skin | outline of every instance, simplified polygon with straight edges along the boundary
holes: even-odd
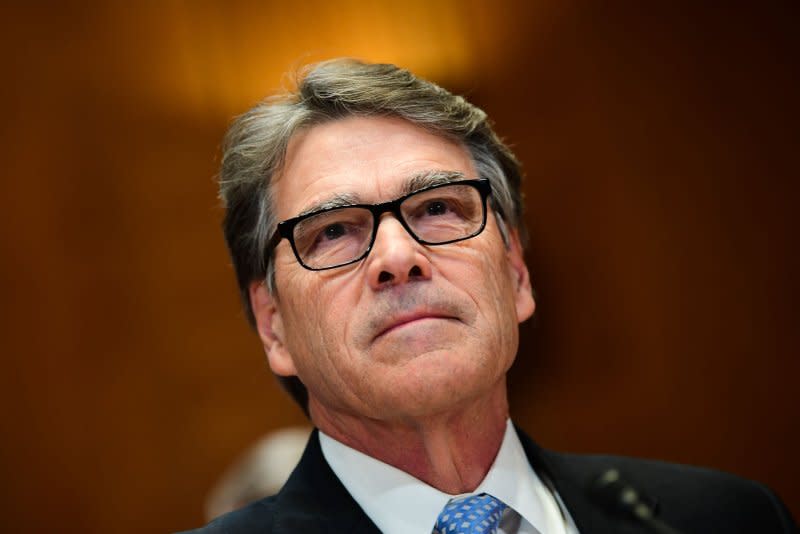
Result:
[[[472,491],[483,480],[501,444],[508,412],[505,377],[518,348],[518,323],[530,317],[535,307],[517,233],[512,230],[508,247],[503,240],[491,210],[484,231],[475,238],[444,246],[425,246],[416,242],[390,213],[382,216],[374,246],[367,258],[353,265],[326,271],[307,271],[296,260],[286,239],[275,249],[276,295],[270,295],[263,283],[253,282],[250,292],[259,331],[272,371],[281,376],[297,375],[308,389],[311,419],[317,427],[343,443],[394,466],[449,494]],[[465,178],[478,177],[467,148],[394,117],[351,117],[319,125],[298,134],[291,140],[283,170],[273,183],[279,220],[287,219],[337,195],[355,196],[360,202],[377,203],[400,197],[410,176],[435,170],[462,172]]]

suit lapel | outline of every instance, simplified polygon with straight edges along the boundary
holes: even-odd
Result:
[[[591,500],[588,495],[588,487],[592,479],[600,474],[600,472],[588,472],[559,454],[543,450],[517,427],[517,431],[529,461],[536,472],[545,483],[552,486],[562,500],[581,534],[643,534],[648,532],[643,526],[633,522],[612,516]]]
[[[370,520],[337,478],[324,458],[319,442],[318,431],[314,430],[310,437],[303,456],[287,482],[276,498],[276,513],[273,527],[275,534],[304,533],[331,533],[352,532],[381,534],[374,523]]]

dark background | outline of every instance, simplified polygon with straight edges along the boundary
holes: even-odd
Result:
[[[486,109],[525,164],[529,260],[537,295],[537,317],[523,327],[520,355],[510,378],[513,417],[544,446],[571,451],[620,453],[711,466],[761,480],[779,492],[797,517],[800,512],[798,379],[797,183],[798,173],[798,10],[795,2],[701,5],[693,3],[523,1],[359,2],[192,2],[4,3],[0,9],[2,204],[0,211],[1,472],[0,514],[6,532],[160,533],[201,524],[203,497],[225,467],[264,432],[305,419],[274,384],[256,337],[247,329],[219,228],[221,216],[214,185],[221,138],[231,118],[280,85],[282,72],[306,62],[341,55],[399,63],[464,95]]]

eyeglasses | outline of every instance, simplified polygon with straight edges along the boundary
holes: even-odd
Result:
[[[329,208],[296,217],[280,222],[267,250],[268,255],[280,239],[287,238],[299,263],[305,268],[311,270],[325,270],[352,264],[366,257],[374,244],[381,215],[386,212],[392,213],[412,237],[418,242],[425,245],[442,245],[469,239],[481,233],[486,224],[486,200],[491,192],[490,182],[485,179],[475,179],[440,184],[416,191],[392,201],[373,205],[361,204]]]

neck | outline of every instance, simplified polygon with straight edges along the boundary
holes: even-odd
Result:
[[[398,420],[382,420],[366,418],[329,410],[313,398],[309,400],[312,419],[318,428],[335,439],[361,452],[395,467],[448,494],[459,494],[473,491],[486,476],[500,447],[505,431],[508,409],[505,382],[501,382],[487,395],[447,412]]]

